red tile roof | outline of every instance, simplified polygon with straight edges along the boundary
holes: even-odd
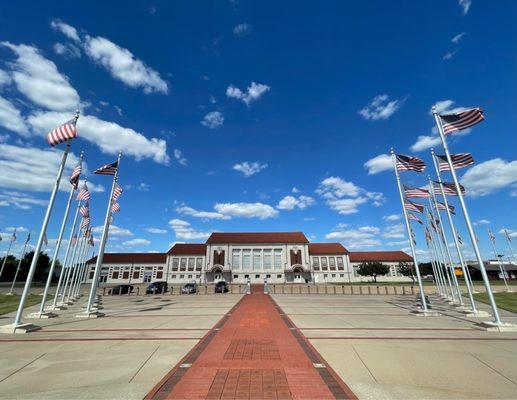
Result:
[[[362,262],[373,261],[396,262],[412,262],[413,260],[411,256],[406,253],[402,251],[370,251],[366,252],[350,252],[349,257],[351,262]]]
[[[168,252],[168,254],[175,255],[206,255],[206,244],[181,244],[177,243]]]
[[[105,253],[103,259],[103,264],[116,263],[145,263],[162,264],[166,262],[167,254],[163,253]],[[87,261],[87,264],[91,264],[96,263],[97,259],[97,255]]]
[[[305,235],[301,232],[260,232],[226,233],[216,232],[211,234],[206,243],[209,244],[235,243],[240,244],[263,243],[291,243],[296,244],[309,243],[309,242]]]
[[[309,243],[309,253],[312,255],[316,255],[347,254],[348,252],[346,248],[339,243]]]

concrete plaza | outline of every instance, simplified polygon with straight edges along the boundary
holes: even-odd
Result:
[[[442,314],[437,317],[417,317],[409,314],[415,296],[375,295],[336,295],[276,294],[271,297],[276,303],[331,367],[360,399],[444,398],[495,398],[502,399],[517,398],[517,333],[488,332],[477,329],[473,318],[466,318],[449,305],[438,304],[434,307]],[[237,294],[220,295],[103,297],[105,318],[84,320],[73,317],[81,308],[82,301],[59,314],[57,318],[36,321],[43,329],[29,334],[0,335],[0,398],[56,398],[60,399],[143,398],[199,341],[244,296]],[[517,315],[502,311],[502,317],[509,322],[517,323]],[[12,314],[0,316],[0,324],[8,323],[13,318]]]

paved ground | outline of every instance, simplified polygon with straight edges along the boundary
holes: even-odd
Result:
[[[212,397],[222,396],[226,383],[237,390],[239,381],[261,384],[262,389],[273,385],[278,398],[297,397],[300,393],[319,398],[312,388],[328,395],[328,388],[340,383],[336,377],[333,384],[325,378],[326,371],[335,371],[356,396],[362,399],[441,398],[482,398],[517,399],[517,333],[495,333],[476,330],[473,319],[465,318],[449,306],[438,306],[441,317],[415,317],[408,314],[414,298],[410,296],[276,295],[271,297],[231,295],[204,296],[111,297],[103,299],[107,317],[94,320],[76,320],[73,316],[81,308],[75,305],[55,319],[39,321],[44,327],[41,331],[25,335],[0,335],[0,398],[50,398],[67,399],[128,398],[141,399],[147,394],[158,399],[157,391],[179,368],[202,338],[212,336],[213,342],[200,350],[182,378],[160,394],[167,396],[188,383],[188,370],[203,367],[203,363],[218,361],[221,367],[205,370],[200,381]],[[501,312],[506,321],[517,323],[517,315]],[[289,362],[304,373],[289,376]],[[0,317],[0,324],[8,323],[10,316]],[[327,365],[332,368],[315,368],[314,363]],[[229,312],[244,297],[237,309]]]

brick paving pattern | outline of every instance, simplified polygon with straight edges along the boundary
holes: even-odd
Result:
[[[251,295],[247,295],[213,328],[183,360],[166,375],[145,398],[154,400],[171,399],[356,399],[356,397],[327,364],[268,295],[262,294],[263,286],[258,285],[253,288]]]

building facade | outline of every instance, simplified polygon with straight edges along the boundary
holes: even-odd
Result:
[[[396,268],[399,262],[412,262],[411,256],[399,251],[367,252],[349,252],[341,243],[311,243],[302,232],[247,233],[212,233],[205,243],[176,244],[166,253],[105,253],[101,270],[101,281],[115,284],[128,283],[144,283],[161,280],[179,284],[191,282],[203,283],[213,283],[223,280],[231,283],[262,282],[266,279],[270,283],[334,283],[365,280],[356,274],[357,265],[365,261],[381,261],[389,264],[394,274],[387,279],[405,279],[397,274]],[[96,261],[95,257],[88,261],[89,271],[88,278],[92,280]]]

